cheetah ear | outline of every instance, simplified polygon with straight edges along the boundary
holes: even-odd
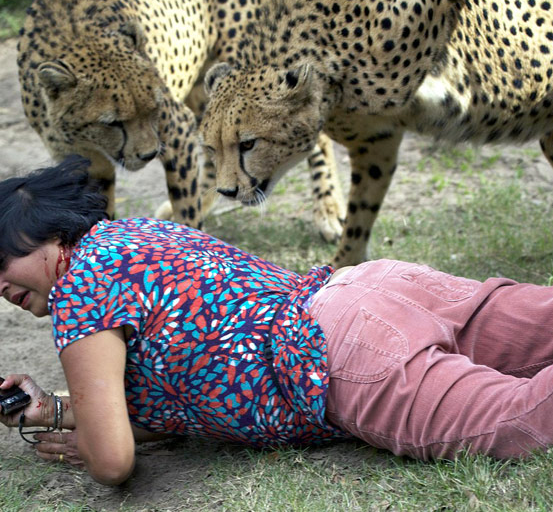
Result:
[[[207,72],[205,76],[204,83],[205,92],[209,96],[215,91],[217,87],[220,83],[222,79],[230,73],[232,69],[230,65],[226,63],[219,63],[212,66]]]
[[[308,100],[312,94],[313,70],[312,66],[308,64],[303,64],[297,68],[288,70],[284,74],[279,76],[279,90],[283,96],[300,100]]]
[[[41,84],[50,96],[57,96],[59,92],[67,90],[73,87],[77,84],[77,80],[75,76],[66,64],[60,60],[43,62],[38,68],[38,75],[40,84]]]
[[[133,44],[136,48],[138,52],[144,56],[148,56],[145,49],[146,47],[147,39],[143,29],[140,23],[136,20],[130,20],[122,25],[120,29],[120,33],[130,38]]]

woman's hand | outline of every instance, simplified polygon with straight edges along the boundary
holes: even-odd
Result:
[[[48,433],[39,433],[33,437],[41,442],[35,446],[39,457],[45,460],[63,463],[68,463],[80,468],[84,468],[84,461],[78,456],[77,441],[77,430],[65,432],[56,431]]]
[[[4,382],[0,385],[0,389],[5,390],[17,385],[31,397],[31,402],[22,410],[21,409],[9,415],[0,415],[0,422],[9,427],[17,427],[19,424],[19,419],[22,411],[25,413],[25,426],[52,426],[54,405],[51,397],[41,388],[34,382],[30,376],[23,374],[13,374],[6,376]]]

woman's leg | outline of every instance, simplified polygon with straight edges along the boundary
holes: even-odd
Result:
[[[456,337],[460,352],[467,355],[474,363],[487,365],[504,373],[520,377],[532,377],[544,368],[553,364],[553,287],[538,286],[531,284],[518,284],[497,287],[492,291],[466,326]],[[489,284],[483,283],[484,288]]]
[[[532,450],[553,444],[553,430],[550,425],[553,414],[553,367],[546,367],[531,379],[514,377],[474,362],[460,351],[465,349],[500,366],[523,368],[527,362],[518,360],[523,357],[540,365],[551,356],[550,347],[536,358],[511,341],[514,335],[520,337],[520,343],[541,349],[543,345],[551,346],[552,315],[545,312],[551,310],[553,290],[540,290],[540,322],[549,320],[535,329],[533,321],[525,318],[534,311],[525,312],[515,304],[514,321],[521,329],[510,326],[508,302],[516,295],[519,303],[539,291],[505,280],[494,280],[484,283],[456,278],[421,266],[379,261],[364,265],[339,278],[316,297],[311,310],[322,326],[327,338],[331,381],[328,395],[327,416],[331,422],[374,445],[417,458],[452,457],[462,447],[499,457],[521,456]],[[494,345],[503,346],[506,338],[509,343],[500,358],[492,350]],[[481,355],[479,334],[487,348]],[[509,288],[517,291],[514,295],[501,291]],[[536,335],[540,341],[529,340]]]

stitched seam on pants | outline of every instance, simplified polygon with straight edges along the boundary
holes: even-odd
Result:
[[[373,431],[357,428],[358,431],[372,436],[391,441],[400,446],[408,446],[416,448],[422,448],[437,444],[447,444],[462,441],[469,439],[473,439],[495,433],[496,429],[465,437],[460,437],[444,440],[430,440],[426,443],[404,442],[399,441],[396,437]]]
[[[448,302],[459,302],[467,299],[473,297],[476,290],[476,287],[474,283],[458,283],[456,287],[450,285],[447,281],[443,280],[441,281],[433,276],[437,272],[441,274],[443,273],[427,266],[419,266],[421,271],[416,274],[408,270],[401,273],[399,276],[413,285],[441,300]],[[424,276],[429,280],[433,280],[434,283],[439,283],[439,285],[452,294],[462,295],[461,296],[448,298],[434,290],[432,287],[425,285],[418,279],[420,276]]]
[[[380,432],[359,428],[357,426],[353,421],[345,420],[338,412],[327,410],[327,413],[340,419],[340,421],[335,423],[345,425],[350,424],[354,426],[357,431],[363,434],[387,441],[397,446],[414,448],[417,449],[430,447],[434,445],[440,445],[460,443],[462,441],[470,441],[470,440],[485,436],[492,435],[496,432],[496,429],[465,437],[460,437],[444,440],[430,440],[426,443],[420,443],[398,440],[397,437]],[[370,445],[370,441],[367,441]]]
[[[439,439],[430,440],[426,443],[404,442],[399,441],[396,437],[375,431],[357,428],[358,431],[365,434],[392,442],[399,446],[404,446],[416,448],[421,448],[428,447],[439,444],[441,445],[453,443],[458,443],[462,441],[467,441],[494,434],[498,430],[497,426],[507,423],[511,423],[511,426],[522,432],[532,438],[544,447],[549,445],[546,440],[521,420],[515,418],[501,421],[497,423],[494,429],[477,434],[444,440],[445,439],[437,440]],[[339,414],[333,413],[337,416],[341,418],[343,424],[352,423],[351,421],[344,421]]]
[[[380,285],[381,283],[400,262],[393,260],[387,260],[380,260],[365,262],[358,265],[344,274],[344,282],[341,282],[342,276],[337,278],[336,282],[330,283],[328,285],[332,286],[341,284],[346,285],[355,285],[361,288],[369,289]],[[363,282],[360,276],[364,275],[366,271],[366,266],[383,261],[387,262],[387,266],[380,271],[377,275],[378,278],[373,282],[368,284]]]
[[[383,439],[389,440],[400,446],[410,446],[416,448],[427,447],[436,444],[443,444],[459,442],[477,438],[495,433],[498,425],[512,422],[514,427],[528,435],[544,446],[549,445],[539,434],[529,427],[528,424],[521,419],[524,416],[533,412],[538,407],[553,396],[553,390],[532,408],[512,417],[503,420],[497,423],[494,429],[465,437],[461,437],[445,440],[431,440],[427,443],[423,444],[416,444],[413,442],[401,442],[395,437],[378,432],[359,428],[355,423],[343,417],[336,411],[327,411],[339,418],[341,423],[345,425],[352,423],[359,432]],[[522,428],[523,425],[526,429]]]
[[[380,278],[374,284],[374,286],[380,286],[381,283],[390,273],[398,264],[398,262],[396,261],[390,260],[390,263],[386,269],[380,274]]]
[[[551,390],[551,391],[530,409],[523,412],[510,418],[503,420],[502,422],[512,421],[515,420],[519,420],[519,422],[523,422],[522,417],[531,413],[534,411],[541,405],[546,401],[552,398],[553,394],[553,390]]]
[[[376,439],[381,439],[390,442],[398,447],[414,449],[428,449],[434,446],[438,445],[442,446],[452,444],[456,444],[461,445],[457,448],[454,448],[455,451],[459,450],[459,451],[470,447],[471,441],[483,437],[493,435],[495,434],[495,429],[489,432],[485,432],[472,436],[463,437],[444,441],[434,440],[427,443],[421,444],[406,442],[400,442],[395,438],[372,432],[362,431],[364,433],[372,436]],[[537,443],[541,445],[545,448],[550,445],[531,434],[532,433],[521,428],[513,424],[513,427],[527,435]],[[487,452],[478,452],[482,454]]]
[[[544,446],[548,446],[547,441],[537,432],[526,423],[521,420],[515,420],[515,423],[512,424],[513,427],[531,437],[536,441]]]
[[[545,361],[509,370],[503,371],[502,372],[503,374],[508,375],[513,375],[531,370],[531,369],[536,368],[542,367],[543,368],[550,366],[553,364],[553,359],[550,359]]]

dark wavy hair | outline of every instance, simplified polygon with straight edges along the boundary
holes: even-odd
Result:
[[[0,182],[0,269],[9,258],[26,256],[45,242],[59,238],[64,246],[72,246],[100,220],[107,218],[106,209],[107,202],[105,197],[98,192],[99,188],[89,176],[88,171],[91,161],[73,154],[56,166],[38,169],[25,176],[10,178]]]

